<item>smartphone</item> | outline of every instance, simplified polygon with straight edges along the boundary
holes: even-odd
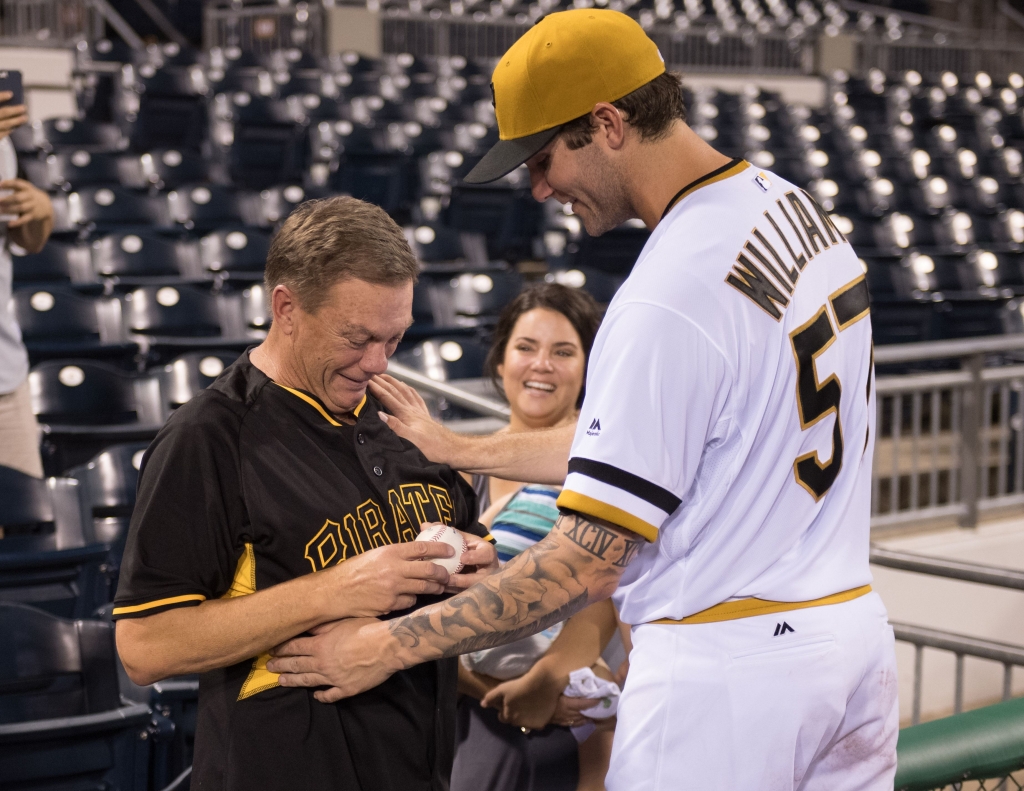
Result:
[[[20,105],[24,105],[24,94],[22,80],[22,73],[17,70],[0,70],[0,91],[9,91],[13,93],[12,98],[1,104]]]

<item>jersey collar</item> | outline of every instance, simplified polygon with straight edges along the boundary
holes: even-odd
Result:
[[[673,208],[683,199],[701,187],[726,179],[741,172],[751,165],[741,158],[734,158],[721,167],[695,180],[680,190],[668,203],[659,221],[664,219]]]
[[[333,426],[340,427],[345,425],[334,418],[324,407],[318,399],[311,395],[302,391],[288,387],[277,382],[273,382],[274,384],[304,401],[315,409]],[[358,418],[367,402],[368,396],[364,393],[363,398],[352,412],[353,416]]]

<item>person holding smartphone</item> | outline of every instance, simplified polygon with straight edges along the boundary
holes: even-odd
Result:
[[[23,103],[13,104],[14,91],[0,91],[0,464],[37,477],[42,477],[43,471],[39,448],[38,426],[32,411],[27,380],[29,361],[11,306],[12,262],[9,246],[14,243],[30,253],[39,252],[45,246],[53,226],[53,207],[46,193],[18,176],[17,156],[9,135],[14,129],[28,121],[27,108]]]

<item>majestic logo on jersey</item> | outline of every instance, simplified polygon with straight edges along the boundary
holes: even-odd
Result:
[[[778,213],[792,232],[791,236],[784,233],[772,211],[764,211],[764,217],[773,230],[772,235],[780,240],[793,266],[789,266],[766,235],[756,226],[737,256],[735,265],[726,278],[726,282],[750,299],[776,321],[780,320],[803,270],[816,255],[834,245],[848,243],[826,212],[804,191],[805,202],[794,190],[784,194],[789,204],[789,210],[782,200],[777,200]],[[796,238],[796,246],[790,239]]]
[[[600,420],[595,418],[591,423],[586,433],[589,436],[599,436],[601,431],[601,427]]]
[[[795,629],[785,622],[777,625],[773,636],[778,636],[786,634],[788,632],[795,633]]]
[[[439,522],[450,525],[454,521],[455,511],[449,492],[441,486],[410,483],[388,491],[388,503],[391,519],[387,518],[385,510],[371,497],[337,521],[328,519],[305,547],[305,556],[315,573],[375,547],[414,540],[423,522]]]

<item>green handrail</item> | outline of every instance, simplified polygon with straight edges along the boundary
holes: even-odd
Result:
[[[907,728],[900,730],[897,748],[898,762],[895,783],[895,791],[926,791],[969,779],[984,779],[1002,777],[1024,767],[1024,697]]]

